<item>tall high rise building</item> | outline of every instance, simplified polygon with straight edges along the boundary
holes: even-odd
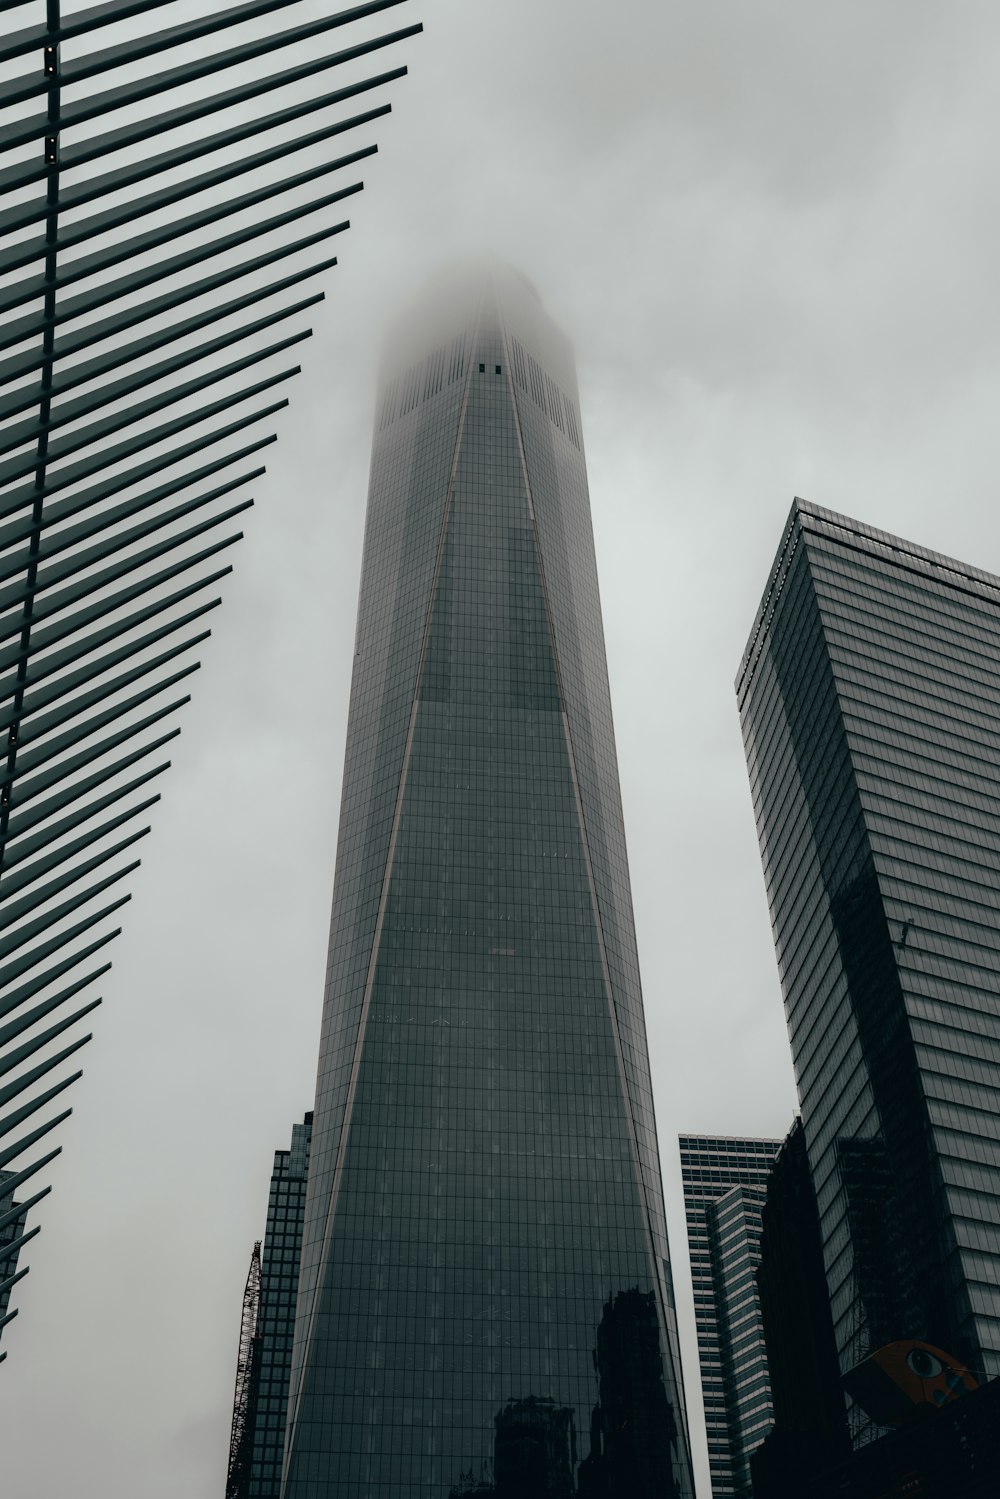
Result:
[[[769,1175],[780,1141],[683,1135],[679,1140],[712,1494],[712,1499],[747,1499],[751,1492],[749,1458],[768,1433],[772,1423],[771,1395],[756,1275],[760,1259],[761,1216]]]
[[[364,1499],[506,1490],[522,1474],[521,1496],[564,1493],[584,1460],[598,1492],[640,1499],[692,1493],[666,1233],[573,354],[530,286],[514,273],[496,271],[451,278],[397,329],[378,396],[285,1459],[284,1499]]]
[[[880,1346],[905,1337],[925,1338],[987,1377],[1000,1373],[1000,999],[1000,798],[997,793],[1000,722],[1000,579],[829,511],[795,501],[739,673],[737,690],[810,1166],[817,1197],[824,1262],[842,1372]]]

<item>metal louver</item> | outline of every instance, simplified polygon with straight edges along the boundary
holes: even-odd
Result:
[[[121,908],[167,751],[221,581],[249,484],[264,472],[257,456],[275,439],[266,424],[287,402],[280,389],[297,370],[294,348],[311,334],[302,316],[323,297],[303,284],[336,263],[329,242],[349,226],[343,205],[363,187],[351,169],[376,150],[367,127],[389,111],[384,88],[405,74],[392,45],[422,30],[419,23],[386,31],[387,12],[406,0],[373,0],[330,15],[301,0],[254,0],[209,12],[194,0],[114,0],[83,9],[37,0],[0,5],[7,23],[0,38],[0,727],[6,742],[0,800],[0,1329],[17,1313],[5,1310],[11,1289],[27,1272],[18,1255],[39,1228],[25,1229],[25,1216],[50,1190],[38,1176],[59,1152],[49,1134],[68,1114],[60,1096],[80,1074],[71,1060],[90,1038],[79,1025],[101,1001],[92,994]]]

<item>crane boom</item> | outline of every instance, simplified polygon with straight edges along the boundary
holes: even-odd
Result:
[[[255,1418],[261,1366],[261,1240],[254,1244],[244,1295],[226,1493],[226,1499],[246,1499],[249,1489]]]

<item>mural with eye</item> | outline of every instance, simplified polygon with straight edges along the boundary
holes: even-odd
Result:
[[[922,1380],[935,1378],[942,1373],[944,1366],[941,1359],[927,1347],[921,1345],[911,1348],[905,1357],[905,1363],[910,1370]]]
[[[928,1407],[940,1407],[951,1403],[969,1390],[977,1388],[977,1381],[970,1371],[950,1354],[921,1340],[912,1339],[890,1343],[879,1349],[843,1377],[843,1385],[851,1397],[879,1426],[902,1427],[926,1414]]]

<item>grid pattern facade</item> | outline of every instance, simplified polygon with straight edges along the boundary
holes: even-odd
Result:
[[[303,1254],[284,1495],[289,1499],[566,1491],[659,1496],[692,1492],[602,629],[572,355],[529,287],[511,273],[452,283],[414,329],[400,328],[376,421]],[[625,1441],[610,1413],[635,1414]]]
[[[259,1386],[256,1400],[249,1488],[250,1499],[278,1499],[285,1437],[292,1347],[313,1114],[306,1113],[302,1123],[292,1126],[291,1149],[275,1151],[261,1267],[261,1300],[258,1328],[261,1341]]]
[[[1000,738],[1000,580],[830,512],[796,501],[740,673],[737,691],[810,1165],[818,1201],[826,1272],[842,1371],[888,1341],[909,1336],[928,1338],[988,1377],[1000,1372],[1000,1007],[996,991],[1000,956],[1000,798],[997,793],[997,746]]]
[[[779,1148],[779,1141],[696,1136],[679,1139],[712,1493],[712,1499],[734,1496],[748,1499],[752,1492],[749,1457],[770,1431],[773,1416],[756,1272],[760,1261],[761,1215],[770,1168]]]

